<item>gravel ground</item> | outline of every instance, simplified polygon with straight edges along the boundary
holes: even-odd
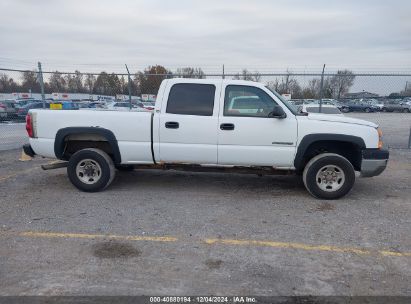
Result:
[[[403,149],[408,147],[409,138],[411,133],[411,113],[385,113],[381,112],[371,113],[358,113],[353,113],[344,114],[347,116],[360,119],[371,121],[379,125],[383,131],[384,141],[386,147],[395,148],[401,148]]]
[[[211,295],[411,295],[411,198],[411,150],[393,149],[387,170],[381,176],[368,179],[358,178],[353,190],[344,198],[337,201],[320,201],[309,196],[299,178],[229,174],[187,173],[168,171],[140,170],[119,173],[110,188],[100,193],[83,193],[76,190],[69,182],[64,169],[42,171],[38,166],[50,160],[40,158],[27,162],[18,162],[19,150],[0,152],[0,295]]]

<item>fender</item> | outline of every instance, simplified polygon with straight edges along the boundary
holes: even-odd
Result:
[[[304,159],[304,155],[310,145],[316,142],[323,141],[337,141],[345,143],[351,143],[357,146],[361,149],[365,149],[366,147],[364,140],[360,137],[349,135],[337,134],[321,133],[316,134],[311,134],[304,136],[299,145],[297,151],[294,162],[294,167],[298,170],[302,170],[304,165],[303,161]]]
[[[107,129],[98,127],[69,127],[58,130],[55,137],[54,150],[55,154],[58,159],[63,159],[64,150],[65,146],[65,138],[70,135],[79,134],[94,134],[99,135],[105,138],[109,144],[113,152],[114,162],[116,164],[121,164],[121,156],[117,140],[113,132]]]

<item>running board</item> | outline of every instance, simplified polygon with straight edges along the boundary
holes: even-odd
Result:
[[[44,170],[49,170],[56,169],[60,168],[67,167],[68,163],[67,161],[58,161],[47,164],[41,165],[41,168]]]

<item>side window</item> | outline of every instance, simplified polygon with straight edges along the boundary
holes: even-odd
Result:
[[[170,91],[167,103],[166,113],[188,115],[211,116],[213,115],[215,92],[216,89],[214,85],[206,84],[177,84],[173,85]]]
[[[277,103],[265,92],[259,88],[249,86],[233,85],[227,86],[225,91],[224,108],[224,116],[234,116],[257,117],[267,117]]]

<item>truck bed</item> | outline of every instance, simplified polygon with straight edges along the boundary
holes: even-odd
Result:
[[[30,112],[35,113],[37,124],[37,133],[40,136],[34,140],[30,138],[30,143],[35,151],[44,156],[56,158],[53,148],[56,135],[58,130],[69,127],[98,127],[107,129],[114,133],[121,151],[122,163],[139,163],[146,164],[153,163],[151,151],[151,112],[123,111],[110,111],[100,110],[90,111],[68,110],[63,111],[38,109]]]

